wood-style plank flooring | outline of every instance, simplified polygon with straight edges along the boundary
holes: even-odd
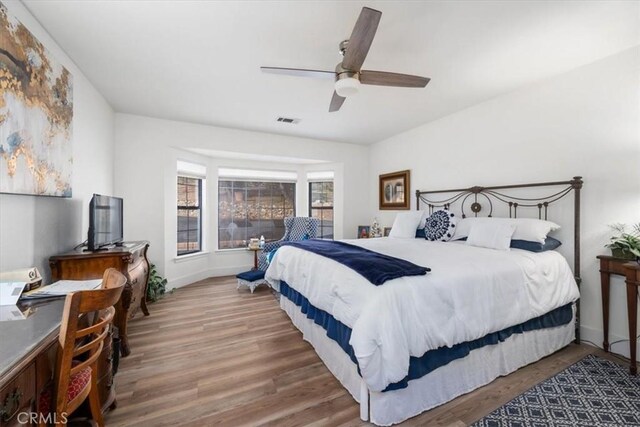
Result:
[[[369,425],[359,420],[359,406],[326,368],[308,343],[304,342],[267,287],[261,286],[252,294],[245,288],[237,291],[235,277],[207,279],[177,290],[160,301],[150,305],[151,316],[137,318],[130,322],[129,331],[132,354],[121,360],[116,382],[118,407],[106,416],[106,426],[354,426]],[[605,354],[591,347],[572,345],[566,349],[475,391],[405,422],[402,426],[464,426],[487,414],[537,383],[551,376],[590,353]]]

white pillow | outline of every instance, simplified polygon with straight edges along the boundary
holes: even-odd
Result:
[[[472,226],[466,241],[467,245],[475,246],[506,251],[510,249],[511,240],[516,228],[514,224],[503,222],[477,222]]]
[[[422,211],[410,211],[397,214],[391,230],[388,237],[397,238],[409,238],[414,239],[416,235],[416,231],[420,223],[423,213]]]
[[[425,228],[426,224],[426,220],[430,215],[428,210],[423,210],[422,213],[418,227],[418,229],[420,229]]]
[[[457,240],[468,236],[473,226],[479,223],[492,223],[513,224],[516,228],[511,239],[535,242],[544,244],[546,238],[549,233],[560,229],[560,226],[550,221],[530,218],[504,218],[482,217],[470,217],[459,220],[456,226],[456,230],[452,240]]]

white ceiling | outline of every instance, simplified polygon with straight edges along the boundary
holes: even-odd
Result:
[[[592,1],[366,1],[255,1],[51,1],[23,0],[29,9],[117,111],[190,122],[364,144],[377,141],[531,83],[617,53],[640,43],[640,2]],[[331,81],[262,74],[260,65],[332,70],[339,61],[338,43],[349,36],[362,5],[382,10],[382,22],[363,68],[421,75],[433,78],[425,90],[364,86],[359,96],[347,100],[339,113],[327,113],[333,88]],[[302,119],[296,126],[275,122],[278,115]]]

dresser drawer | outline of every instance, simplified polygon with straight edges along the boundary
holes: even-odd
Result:
[[[147,263],[145,255],[145,249],[143,248],[138,250],[131,253],[130,255],[130,259],[129,264],[127,268],[128,272],[136,269],[142,264],[146,264]]]
[[[110,394],[114,393],[114,380],[113,373],[109,372],[99,379],[97,383],[98,392],[101,403],[107,402],[111,400],[110,398]]]
[[[145,287],[146,283],[145,281],[148,273],[148,267],[146,262],[140,262],[136,268],[132,269],[127,272],[127,278],[129,282],[133,288],[138,287]]]
[[[112,371],[113,353],[112,340],[113,334],[111,330],[108,335],[104,341],[104,346],[102,351],[98,359],[98,365],[97,363],[98,370],[97,374],[99,378],[103,376],[107,373]]]
[[[129,318],[133,318],[141,304],[142,299],[146,297],[145,293],[146,291],[146,283],[148,272],[148,268],[146,262],[143,262],[135,269],[129,272],[128,279],[131,286],[132,294],[129,312]]]
[[[34,408],[35,396],[36,372],[35,363],[33,363],[23,370],[10,382],[0,391],[0,427],[11,426],[29,425],[29,423],[21,424],[20,421],[28,421],[26,416],[22,415],[18,417],[19,413],[30,413]]]

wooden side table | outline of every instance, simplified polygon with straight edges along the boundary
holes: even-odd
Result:
[[[637,370],[636,352],[637,344],[637,316],[638,294],[638,289],[640,286],[640,265],[636,262],[626,262],[624,266],[626,274],[627,298],[628,315],[630,342],[630,354],[631,364],[630,371],[632,375],[637,375]]]
[[[629,329],[630,361],[630,371],[633,376],[637,374],[636,350],[637,344],[637,313],[638,289],[640,286],[640,265],[635,262],[631,262],[626,259],[616,258],[611,256],[601,255],[596,257],[600,260],[601,287],[602,297],[603,323],[603,330],[604,336],[603,347],[606,352],[609,352],[608,331],[609,333],[610,277],[611,274],[617,275],[625,277],[627,292],[627,305]]]
[[[248,252],[249,251],[253,251],[254,255],[254,265],[252,269],[253,270],[257,270],[258,268],[258,252],[261,251],[261,248],[257,248],[247,247]]]

